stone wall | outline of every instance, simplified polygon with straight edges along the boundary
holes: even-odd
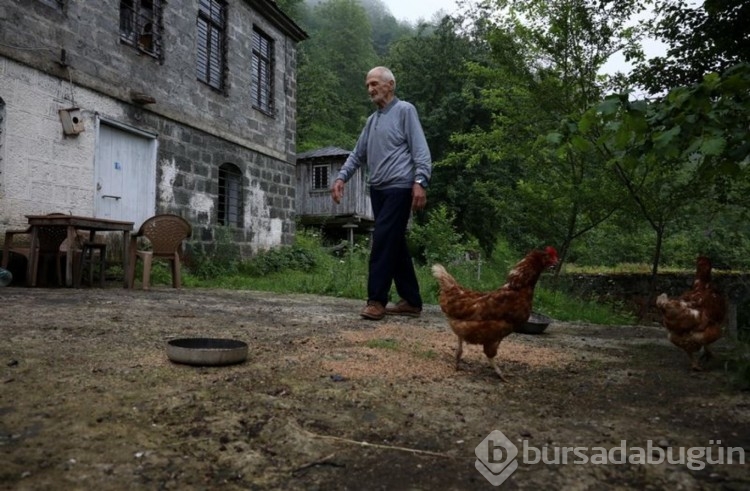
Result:
[[[638,316],[647,302],[646,317],[642,320],[650,322],[658,322],[659,316],[653,303],[656,295],[666,292],[670,297],[678,296],[690,288],[694,278],[693,274],[678,274],[674,273],[658,274],[654,295],[649,295],[651,274],[642,274],[624,273],[620,274],[577,274],[563,275],[558,279],[560,286],[582,297],[608,302],[622,302],[624,306]],[[750,274],[725,273],[714,271],[713,278],[715,283],[727,297],[730,303],[730,329],[734,331],[739,330],[750,331]],[[551,278],[547,277],[544,281],[551,282]]]
[[[219,180],[219,166],[225,163],[233,163],[243,172],[243,208],[245,212],[244,227],[233,229],[233,239],[240,249],[241,255],[247,257],[257,251],[281,244],[291,244],[294,238],[295,186],[289,164],[163,118],[152,118],[148,125],[155,127],[160,135],[157,171],[157,211],[175,213],[190,218],[193,228],[193,241],[211,244],[215,238],[216,211]]]
[[[196,22],[199,0],[164,2],[163,52],[157,59],[121,42],[119,28],[119,1],[35,0],[0,3],[0,105],[4,106],[0,127],[0,240],[5,229],[25,227],[25,215],[59,212],[87,215],[94,213],[94,164],[97,146],[96,123],[98,116],[157,135],[155,212],[176,212],[190,221],[195,230],[193,238],[210,246],[217,229],[218,167],[224,163],[233,163],[243,173],[243,224],[232,231],[243,256],[272,246],[291,243],[294,235],[296,132],[296,44],[306,36],[269,1],[228,0],[226,88],[220,92],[196,80]],[[270,114],[256,109],[251,98],[251,33],[257,27],[273,40],[273,110]],[[63,135],[57,110],[73,106],[80,108],[85,131],[73,138]],[[156,101],[143,105],[132,94],[142,94]]]
[[[294,163],[296,115],[296,43],[243,0],[228,0],[228,7],[226,93],[222,93],[196,80],[196,22],[199,0],[164,2],[164,46],[161,60],[144,54],[119,40],[119,1],[66,1],[61,8],[35,0],[25,2],[4,2],[0,9],[0,54],[66,81],[100,92],[130,104],[134,92],[146,94],[156,100],[146,109],[276,158]],[[249,44],[253,26],[257,26],[274,38],[274,114],[268,115],[254,108],[250,88],[251,65]]]

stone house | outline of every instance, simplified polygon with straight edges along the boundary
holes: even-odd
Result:
[[[179,214],[193,224],[193,243],[212,244],[220,226],[230,230],[244,257],[260,249],[291,243],[295,232],[296,45],[308,35],[271,0],[97,0],[13,0],[0,4],[0,241],[5,230],[26,227],[25,214],[65,213],[133,221],[136,229],[149,215],[168,212]]]

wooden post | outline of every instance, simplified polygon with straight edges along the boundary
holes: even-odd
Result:
[[[738,339],[738,333],[737,310],[737,306],[736,302],[730,300],[728,308],[728,316],[727,326],[728,334],[731,339]]]
[[[354,229],[358,228],[358,224],[348,223],[342,226],[342,228],[347,229],[348,229],[348,237],[350,249],[353,249],[354,241]]]

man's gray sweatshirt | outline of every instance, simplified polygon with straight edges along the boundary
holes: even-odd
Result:
[[[337,178],[347,182],[361,165],[365,164],[368,174],[368,181],[370,186],[376,189],[401,188],[411,188],[418,176],[429,181],[432,167],[431,156],[416,109],[411,103],[394,98],[386,107],[375,112],[368,119],[354,149],[338,173]]]

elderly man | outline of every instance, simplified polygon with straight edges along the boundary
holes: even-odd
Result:
[[[379,108],[368,119],[353,150],[340,170],[331,188],[332,199],[338,204],[343,196],[345,184],[363,164],[367,167],[370,193],[375,221],[369,264],[367,304],[360,315],[366,319],[380,320],[387,314],[417,317],[421,314],[422,300],[412,260],[406,244],[406,229],[411,211],[423,209],[426,203],[426,190],[431,175],[432,165],[430,152],[415,106],[395,96],[396,81],[392,71],[385,67],[376,67],[367,72],[366,87],[371,100]],[[387,308],[392,282],[401,300],[394,306]]]

